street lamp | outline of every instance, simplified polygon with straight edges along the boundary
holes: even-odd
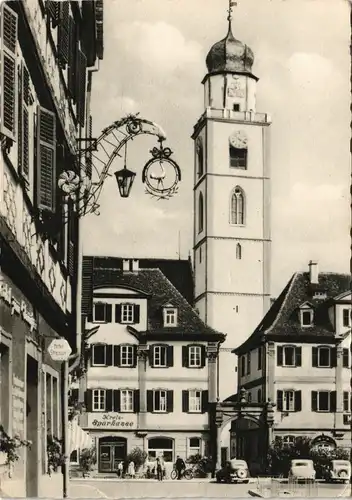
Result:
[[[132,171],[127,168],[127,141],[125,145],[124,168],[114,173],[117,181],[120,194],[121,197],[126,198],[129,196],[136,174],[136,173]]]

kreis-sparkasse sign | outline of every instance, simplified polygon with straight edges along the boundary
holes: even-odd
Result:
[[[88,427],[96,429],[126,429],[126,430],[131,429],[136,426],[136,414],[127,414],[125,415],[117,413],[108,413],[98,414],[90,413],[88,419]]]

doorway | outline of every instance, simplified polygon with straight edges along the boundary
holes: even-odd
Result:
[[[118,468],[118,463],[126,459],[127,451],[127,438],[107,436],[109,437],[99,438],[99,462],[98,464],[99,472],[116,472]]]
[[[38,418],[38,362],[28,355],[27,356],[26,385],[27,398],[26,405],[26,439],[32,441],[33,445],[27,449],[26,470],[26,497],[38,497],[38,491],[38,429],[39,425]]]

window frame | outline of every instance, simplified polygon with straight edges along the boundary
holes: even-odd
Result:
[[[205,217],[204,208],[204,199],[202,191],[200,191],[198,198],[198,234],[202,233],[204,230],[204,221]]]
[[[188,392],[188,412],[186,413],[195,413],[197,414],[202,413],[202,390],[198,389],[189,389]],[[196,403],[192,409],[191,407],[191,400],[195,401],[198,400],[199,404],[199,409],[197,404]],[[199,393],[199,397],[197,397],[197,393]]]
[[[164,326],[167,327],[173,327],[177,326],[177,319],[178,321],[177,314],[177,308],[175,307],[165,307],[163,311],[164,313]],[[169,321],[170,317],[170,315],[173,316],[173,321],[171,322]]]
[[[191,456],[199,454],[200,455],[202,455],[202,439],[199,437],[194,436],[188,438],[188,458]],[[199,446],[195,447],[196,446],[191,446],[191,440],[193,439],[197,439],[199,444]]]
[[[120,304],[121,310],[121,316],[120,320],[121,324],[133,324],[134,322],[135,311],[134,308],[135,304],[125,302]],[[125,319],[124,320],[124,315],[125,309],[130,309],[130,313],[132,313],[129,315],[127,311],[127,316],[130,316],[131,314],[131,318],[133,319],[128,319],[128,317]]]
[[[153,367],[160,368],[165,368],[168,366],[167,361],[167,345],[159,344],[153,346]],[[160,363],[158,364],[157,365],[155,355],[158,348],[160,351],[160,361],[162,357],[162,356],[161,352],[164,351],[165,361],[164,365]]]
[[[317,393],[317,409],[316,411],[320,413],[329,413],[331,409],[331,391],[327,390],[318,390]],[[320,409],[320,395],[323,394],[323,393],[328,395],[328,408],[326,409]]]
[[[293,435],[286,435],[282,437],[283,446],[288,447],[293,446],[295,445],[296,437]]]
[[[240,358],[240,375],[241,377],[245,377],[246,375],[246,356],[243,354]]]
[[[106,304],[108,303],[100,301],[95,301],[93,304],[93,323],[106,323]],[[101,320],[96,319],[96,310],[95,312],[96,306],[103,306],[104,308],[104,318],[105,319]]]
[[[76,450],[72,450],[72,453],[71,451],[69,461],[70,465],[79,465],[80,463],[80,449],[74,449]],[[77,457],[75,461],[71,460],[71,456],[73,452],[77,452]]]
[[[300,318],[301,327],[304,328],[308,328],[312,326],[313,326],[314,317],[314,313],[312,309],[310,308],[302,308],[300,312],[301,317]],[[305,314],[309,314],[310,316],[310,320],[309,324],[304,323],[304,318]]]
[[[263,347],[261,346],[259,346],[257,352],[257,369],[258,371],[262,370],[263,362]]]
[[[342,311],[342,326],[345,328],[347,328],[351,326],[351,310],[346,308],[343,308]],[[345,320],[347,317],[347,323]]]
[[[120,347],[120,353],[119,366],[122,367],[126,368],[127,367],[133,367],[134,365],[134,350],[135,346],[132,344],[121,344]],[[123,363],[123,349],[129,349],[131,350],[131,363]],[[126,358],[128,361],[128,350],[127,350],[126,354]]]
[[[106,410],[106,389],[105,389],[96,388],[92,389],[92,412],[105,412]],[[98,397],[100,398],[102,394],[103,396],[103,403],[102,405],[100,399],[99,401],[99,408],[96,408],[95,405],[95,393],[98,392]]]
[[[350,413],[352,409],[351,407],[352,405],[352,393],[349,391],[343,391],[343,412],[346,413]],[[346,403],[348,404],[345,404]]]
[[[120,408],[119,412],[124,413],[134,413],[134,389],[129,389],[123,388],[125,389],[120,389]],[[125,393],[131,396],[129,403],[130,401],[130,404],[128,408],[126,404],[124,408],[123,407],[123,393]],[[125,399],[125,404],[127,400],[128,399]]]
[[[175,442],[173,438],[166,437],[166,438],[162,436],[155,436],[148,438],[147,451],[149,459],[153,459],[150,461],[154,461],[159,456],[163,456],[165,462],[169,463],[173,463],[174,461],[175,449]],[[158,438],[170,440],[172,447],[170,448],[152,448],[150,445],[150,441],[153,439],[158,439]],[[166,458],[166,454],[170,454],[171,452],[171,460],[167,460]]]
[[[295,406],[295,390],[293,389],[283,389],[283,397],[282,395],[283,401],[283,412],[294,412],[296,411]],[[287,400],[287,396],[288,394],[290,395],[289,398],[288,404],[287,406],[286,404]],[[288,408],[286,408],[286,406],[290,407]],[[292,394],[292,399],[291,397]],[[292,409],[291,407],[292,405]]]
[[[282,346],[282,359],[283,363],[282,366],[286,368],[291,367],[296,367],[296,346],[294,345],[286,344]],[[292,364],[287,364],[285,359],[286,355],[285,356],[286,349],[293,349]]]
[[[317,349],[317,367],[320,368],[331,368],[332,366],[332,356],[331,347],[325,346],[318,346]],[[320,361],[320,354],[322,350],[325,350],[329,352],[329,363],[326,365],[321,364]]]
[[[201,368],[202,364],[202,347],[198,345],[189,345],[188,348],[188,367],[191,368]],[[199,363],[193,363],[192,365],[191,359],[191,355],[192,349],[196,350],[195,352],[199,354]],[[197,357],[196,353],[194,356],[195,362],[197,358]]]
[[[229,164],[230,168],[234,168],[242,170],[247,170],[248,166],[248,148],[236,148],[236,147],[229,144]]]
[[[91,364],[92,367],[101,367],[106,366],[107,352],[107,344],[101,343],[97,343],[92,345],[92,349]],[[94,360],[94,352],[96,347],[104,348],[104,363],[100,364],[101,363],[95,363]]]
[[[246,218],[245,201],[245,195],[244,191],[240,186],[236,186],[231,192],[230,201],[230,224],[234,226],[244,227]],[[239,209],[241,204],[241,211]]]
[[[165,389],[157,389],[153,390],[153,413],[167,413],[167,390]],[[161,393],[164,393],[165,395],[164,399],[163,397],[165,404],[165,409],[156,409],[156,404],[155,398],[157,393],[159,393],[159,403],[161,403],[162,397],[161,398]]]

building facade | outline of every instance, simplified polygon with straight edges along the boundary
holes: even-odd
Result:
[[[349,288],[350,276],[336,273],[318,273],[318,263],[310,261],[309,272],[295,273],[254,333],[241,345],[235,351],[239,359],[238,389],[246,388],[248,403],[261,406],[269,399],[275,404],[273,409],[274,417],[271,439],[282,438],[284,442],[291,443],[299,436],[309,437],[320,446],[331,447],[351,447],[351,390],[350,386],[351,368],[351,296]],[[263,437],[261,429],[257,426],[256,431],[247,437],[246,449],[248,455],[255,453]]]
[[[209,456],[211,409],[216,404],[217,384],[216,359],[220,343],[224,341],[224,336],[204,324],[179,290],[185,291],[185,296],[192,296],[190,265],[189,261],[161,261],[158,268],[158,261],[141,261],[146,267],[141,268],[138,260],[91,257],[84,257],[83,292],[83,302],[86,313],[86,370],[80,381],[81,395],[83,387],[86,411],[80,418],[80,424],[95,440],[98,457],[97,471],[110,473],[116,471],[118,462],[123,460],[135,446],[146,452],[151,463],[161,454],[170,468],[178,455],[185,459],[192,455],[199,454]],[[181,280],[177,268],[185,271]],[[176,277],[176,286],[169,280]]]
[[[259,323],[270,306],[270,161],[269,154],[270,142],[269,133],[271,120],[268,114],[256,112],[256,88],[258,79],[252,72],[254,57],[252,50],[233,36],[230,16],[228,33],[224,39],[213,45],[206,58],[208,72],[203,80],[204,90],[204,112],[195,126],[193,131],[195,165],[194,176],[194,247],[195,305],[202,319],[210,326],[227,334],[226,342],[222,346],[219,359],[220,381],[220,400],[236,392],[237,374],[231,353],[232,349],[240,345]]]
[[[102,54],[102,3],[90,1],[83,2],[27,0],[21,2],[1,2],[0,39],[1,72],[0,133],[1,143],[0,166],[0,278],[0,356],[1,372],[0,409],[2,430],[8,435],[32,441],[31,448],[19,448],[19,460],[10,467],[4,464],[6,457],[1,457],[1,487],[3,495],[19,496],[48,496],[54,485],[60,487],[62,475],[48,476],[47,436],[61,437],[61,385],[60,364],[52,361],[47,351],[50,342],[56,337],[65,337],[75,350],[77,269],[78,257],[77,238],[78,222],[76,201],[65,199],[58,187],[58,179],[63,170],[72,170],[78,173],[85,164],[84,157],[78,162],[79,140],[90,134],[89,97],[87,90],[91,84],[91,71]]]

